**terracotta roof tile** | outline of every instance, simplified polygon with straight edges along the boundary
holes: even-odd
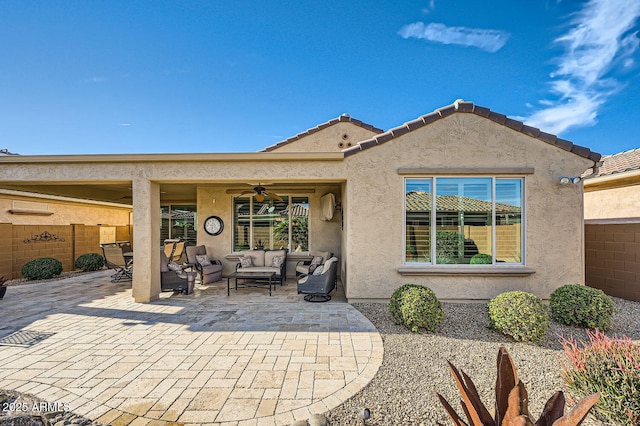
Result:
[[[635,149],[615,154],[602,157],[602,165],[600,168],[597,176],[610,175],[618,173],[622,173],[627,171],[638,170],[640,169],[640,148]]]
[[[312,128],[265,148],[258,152],[267,152],[272,151],[282,146],[296,141],[302,138],[334,125],[341,122],[349,122],[355,125],[376,133],[383,133],[384,130],[375,127],[360,120],[355,119],[344,113],[343,115],[320,124],[313,128]]]
[[[492,212],[492,202],[480,200],[467,197],[450,195],[442,195],[436,197],[437,212],[449,211],[454,212],[462,211],[467,212]],[[406,201],[407,211],[430,211],[432,203],[432,193],[413,191],[406,194]],[[501,203],[496,203],[496,213],[511,213],[520,212],[520,207]]]
[[[351,155],[365,149],[370,149],[375,145],[387,142],[401,135],[430,124],[454,113],[472,113],[491,120],[519,132],[549,144],[560,148],[596,162],[602,158],[601,154],[590,151],[587,147],[580,146],[551,134],[543,132],[536,128],[526,125],[520,121],[509,118],[502,114],[494,112],[487,108],[475,105],[471,102],[458,100],[454,104],[438,109],[431,113],[422,116],[374,137],[369,140],[363,141],[352,147],[343,151],[346,156]],[[368,143],[375,140],[376,144]],[[421,121],[424,122],[421,126]]]

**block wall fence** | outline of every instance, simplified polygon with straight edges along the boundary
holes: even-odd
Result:
[[[585,224],[585,258],[586,270],[585,280],[587,285],[602,290],[608,295],[634,301],[640,301],[640,223],[626,223],[622,224]]]
[[[0,277],[4,276],[8,279],[17,279],[22,278],[21,270],[24,264],[36,258],[47,257],[55,258],[62,262],[64,271],[73,271],[75,259],[82,254],[91,253],[101,253],[100,242],[100,226],[79,224],[63,225],[16,225],[9,223],[0,223]],[[131,226],[116,226],[116,241],[131,241]]]

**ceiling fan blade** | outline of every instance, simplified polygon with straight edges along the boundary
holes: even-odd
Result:
[[[240,192],[239,196],[240,194],[240,196],[248,194],[255,194],[255,192],[253,191],[243,191],[241,192]]]
[[[270,192],[266,192],[266,190],[264,193],[272,198],[276,199],[278,201],[283,201],[282,197],[281,197],[278,195]]]

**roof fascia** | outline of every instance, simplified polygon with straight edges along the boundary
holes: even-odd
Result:
[[[513,130],[555,146],[579,156],[597,162],[601,159],[602,155],[587,148],[557,137],[557,136],[540,131],[540,129],[525,125],[524,123],[510,118],[502,114],[496,113],[485,107],[478,106],[469,101],[458,100],[451,105],[440,108],[430,113],[380,134],[368,140],[362,141],[350,148],[343,150],[345,157],[356,154],[362,151],[387,142],[395,138],[430,124],[441,119],[456,113],[471,113],[488,119]]]
[[[0,157],[0,163],[25,164],[48,163],[125,163],[186,162],[250,162],[295,161],[339,161],[344,159],[344,152],[296,152],[258,152],[256,153],[177,154],[108,154],[86,155],[36,155],[32,156],[26,155]]]

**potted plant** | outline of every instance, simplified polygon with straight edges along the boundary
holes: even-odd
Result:
[[[4,295],[5,295],[7,286],[6,285],[6,281],[7,281],[4,276],[0,278],[0,299],[3,299]]]

